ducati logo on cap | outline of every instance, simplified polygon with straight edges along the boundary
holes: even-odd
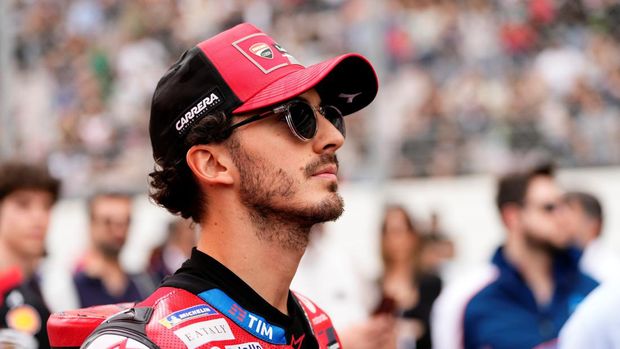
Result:
[[[232,44],[240,53],[265,74],[268,74],[278,69],[292,65],[301,65],[298,61],[279,45],[274,42],[272,38],[263,33],[255,33],[239,39]]]
[[[269,59],[273,59],[273,52],[270,47],[266,44],[261,42],[262,43],[257,43],[251,46],[250,49],[251,52],[260,57]]]

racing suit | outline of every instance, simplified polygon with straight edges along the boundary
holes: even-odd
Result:
[[[164,281],[160,288],[144,301],[107,319],[84,342],[83,348],[190,348],[245,349],[289,348],[296,349],[336,349],[341,347],[334,329],[328,316],[311,302],[302,296],[290,292],[288,299],[288,316],[282,313],[268,303],[231,271],[214,259],[194,248],[190,259],[172,276]],[[52,347],[77,347],[79,343],[63,340],[63,332],[50,328]]]

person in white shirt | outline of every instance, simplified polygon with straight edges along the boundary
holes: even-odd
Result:
[[[593,349],[607,349],[620,348],[620,296],[620,279],[609,281],[595,289],[579,306],[575,312],[561,330],[559,340],[559,349],[580,349],[584,348]]]
[[[620,267],[620,257],[613,252],[605,242],[602,233],[604,225],[604,218],[603,209],[601,204],[597,197],[589,193],[574,191],[566,194],[565,198],[567,205],[566,215],[565,219],[566,223],[566,228],[573,238],[576,246],[584,251],[580,261],[580,267],[583,272],[591,276],[599,282],[603,282],[613,278],[616,274]]]

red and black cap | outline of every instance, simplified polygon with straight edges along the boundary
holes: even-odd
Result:
[[[378,89],[378,81],[372,65],[361,55],[352,53],[339,56],[311,66],[305,67],[270,37],[250,24],[241,24],[200,43],[184,53],[160,80],[153,96],[150,120],[150,135],[155,159],[161,158],[167,151],[178,146],[187,132],[201,117],[216,112],[223,112],[230,116],[254,112],[283,102],[301,94],[310,89],[315,88],[325,103],[337,106],[344,115],[352,114],[370,104],[375,97]]]

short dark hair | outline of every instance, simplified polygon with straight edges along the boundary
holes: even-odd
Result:
[[[129,201],[133,200],[134,196],[132,193],[123,191],[105,190],[107,191],[99,191],[89,196],[87,200],[87,205],[89,216],[92,219],[94,216],[94,206],[96,201],[102,198],[107,198],[124,199]]]
[[[565,200],[569,202],[576,202],[580,205],[587,216],[598,221],[602,223],[603,221],[603,213],[602,206],[600,202],[597,197],[589,193],[576,191],[572,191],[565,194]]]
[[[498,182],[497,189],[496,202],[497,208],[501,211],[506,205],[510,204],[523,205],[527,191],[532,180],[537,177],[554,177],[554,168],[552,164],[547,163],[545,164],[539,165],[522,172],[514,172],[501,177]]]
[[[179,141],[179,145],[171,145],[167,152],[155,160],[155,170],[149,174],[150,180],[150,196],[152,200],[172,213],[186,218],[190,218],[195,222],[200,222],[207,205],[207,198],[198,185],[191,170],[186,161],[186,152],[194,145],[198,144],[221,143],[231,136],[230,126],[232,118],[228,117],[225,113],[221,112],[208,115],[201,119],[191,129],[184,139]]]
[[[47,192],[51,194],[54,202],[58,199],[60,191],[60,181],[52,176],[45,166],[18,161],[8,161],[0,164],[0,201],[12,193],[19,190],[39,190]]]

